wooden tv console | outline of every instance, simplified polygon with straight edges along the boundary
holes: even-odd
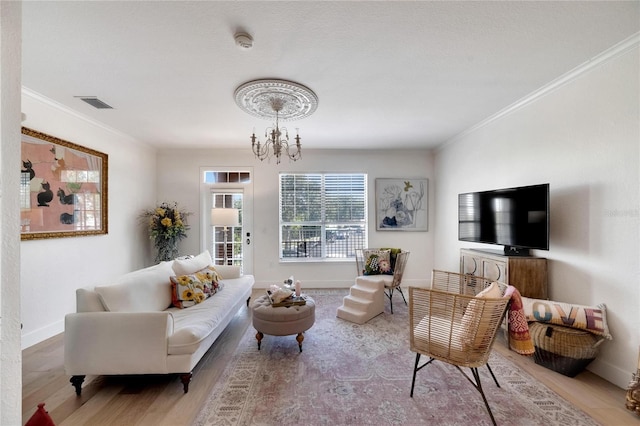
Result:
[[[547,259],[543,258],[527,256],[508,256],[497,250],[460,249],[460,272],[499,281],[516,287],[521,295],[525,297],[540,299],[548,299],[548,284]]]

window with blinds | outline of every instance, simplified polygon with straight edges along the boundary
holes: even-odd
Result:
[[[366,174],[322,173],[280,173],[280,212],[279,216],[280,238],[280,259],[287,260],[313,259],[314,260],[355,258],[355,249],[366,247],[367,226],[366,181]]]

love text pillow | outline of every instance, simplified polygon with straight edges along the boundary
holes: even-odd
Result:
[[[597,335],[601,335],[611,341],[612,337],[609,331],[606,319],[606,305],[600,304],[595,307],[559,302],[522,297],[523,307],[527,320],[548,323],[585,330]]]

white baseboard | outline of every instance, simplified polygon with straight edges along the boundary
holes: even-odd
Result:
[[[347,282],[343,280],[327,281],[316,281],[304,280],[302,283],[302,288],[317,289],[326,289],[345,288],[349,288],[354,283]],[[255,289],[265,289],[269,288],[273,284],[281,285],[283,283],[270,280],[272,281],[260,281],[256,280],[253,287]]]
[[[21,340],[21,346],[22,350],[34,345],[54,336],[63,332],[64,330],[64,319],[47,326],[31,332],[23,334]]]
[[[596,358],[595,360],[591,362],[587,368],[589,371],[623,389],[627,388],[634,372],[629,371],[625,371],[622,369],[609,363]]]
[[[336,289],[343,288],[347,289],[354,285],[355,281],[355,276],[352,281],[344,280],[302,280],[302,288],[317,289]],[[430,280],[416,279],[410,279],[406,280],[403,280],[402,287],[407,288],[410,286],[428,286]],[[279,282],[271,281],[260,281],[256,280],[253,287],[255,289],[267,289],[273,284],[281,285]]]

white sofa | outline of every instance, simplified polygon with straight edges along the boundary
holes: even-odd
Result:
[[[109,285],[77,289],[77,312],[65,316],[64,351],[64,364],[66,373],[72,376],[70,381],[80,396],[82,383],[86,375],[179,374],[186,394],[192,375],[192,370],[242,306],[248,304],[255,278],[250,275],[240,275],[240,267],[216,265],[215,269],[220,275],[222,289],[201,303],[182,309],[172,307],[170,276],[192,274],[211,264],[211,257],[207,251],[193,258],[170,261],[126,274]]]

